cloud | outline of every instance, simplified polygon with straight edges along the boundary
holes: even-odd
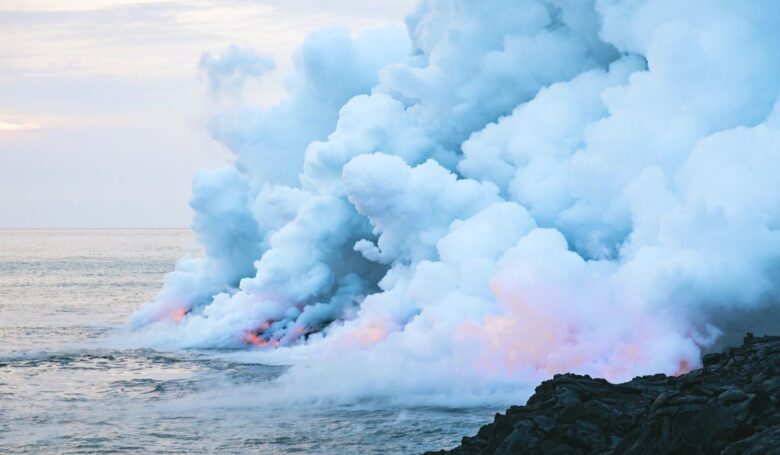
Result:
[[[243,219],[241,235],[217,235],[219,247],[205,261],[229,260],[218,269],[232,272],[230,284],[199,280],[209,268],[181,266],[168,279],[151,311],[183,301],[187,316],[166,313],[134,332],[144,343],[180,347],[259,347],[255,361],[293,363],[277,383],[281,399],[354,401],[366,399],[457,405],[523,398],[537,381],[567,370],[620,380],[651,373],[676,374],[698,364],[701,352],[735,335],[756,319],[777,328],[780,201],[775,175],[779,160],[780,34],[769,16],[778,8],[773,2],[711,2],[705,12],[692,1],[430,0],[422,2],[407,18],[408,41],[394,29],[353,36],[342,30],[314,33],[299,50],[287,100],[266,109],[241,108],[213,120],[213,130],[237,155],[235,178],[246,184],[207,187],[206,200],[230,197],[237,211],[213,224],[217,233]],[[258,224],[252,229],[245,206]],[[200,215],[213,219],[210,205]]]
[[[262,55],[251,49],[243,48],[232,44],[224,51],[218,54],[202,54],[199,66],[202,72],[207,76],[212,92],[216,93],[222,90],[239,90],[247,78],[256,78],[273,71],[276,67],[272,57],[266,55]]]
[[[5,121],[0,120],[0,132],[10,132],[17,131],[30,130],[40,128],[40,125],[33,123],[20,123]]]

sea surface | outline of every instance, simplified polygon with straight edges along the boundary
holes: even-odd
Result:
[[[284,371],[284,367],[232,362],[214,352],[176,351],[116,347],[128,316],[143,303],[153,299],[164,278],[181,255],[198,251],[189,230],[0,230],[0,453],[137,453],[378,454],[413,453],[455,446],[463,435],[472,434],[493,416],[495,408],[394,407],[368,403],[345,405],[299,405],[265,407],[246,397],[267,392],[269,382]]]

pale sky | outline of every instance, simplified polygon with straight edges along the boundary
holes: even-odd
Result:
[[[197,68],[203,52],[217,52],[234,43],[274,56],[279,70],[255,89],[257,102],[271,103],[284,96],[281,83],[291,67],[291,54],[308,32],[340,24],[356,31],[402,21],[417,0],[0,0],[0,228],[36,227],[184,227],[190,224],[189,198],[191,177],[197,169],[217,167],[231,160],[228,152],[209,138],[203,125],[209,114],[207,84]]]

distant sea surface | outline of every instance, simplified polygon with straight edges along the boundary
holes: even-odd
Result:
[[[491,418],[496,409],[479,408],[457,409],[428,407],[404,408],[364,404],[351,405],[291,405],[270,409],[241,399],[241,394],[263,394],[267,383],[282,373],[284,368],[233,362],[210,352],[180,351],[167,352],[138,348],[119,348],[107,341],[121,336],[128,316],[143,303],[153,299],[165,276],[184,253],[198,251],[188,230],[0,230],[0,453],[140,453],[375,454],[412,453],[455,446],[463,435],[472,434]]]

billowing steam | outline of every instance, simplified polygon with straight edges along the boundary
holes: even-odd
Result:
[[[256,346],[262,359],[294,364],[278,382],[284,391],[340,400],[374,397],[466,403],[526,392],[525,386],[558,372],[572,371],[621,380],[644,373],[677,373],[697,366],[701,350],[758,323],[777,328],[780,253],[780,2],[773,0],[730,1],[660,0],[427,0],[407,18],[408,34],[390,28],[354,36],[341,29],[312,34],[297,52],[286,100],[271,108],[239,107],[219,115],[210,123],[214,135],[236,153],[236,167],[201,173],[194,182],[195,231],[207,255],[180,261],[157,298],[132,317],[133,326],[154,344],[196,348]],[[231,49],[221,58],[203,58],[213,87],[270,70],[274,64],[251,52]]]

